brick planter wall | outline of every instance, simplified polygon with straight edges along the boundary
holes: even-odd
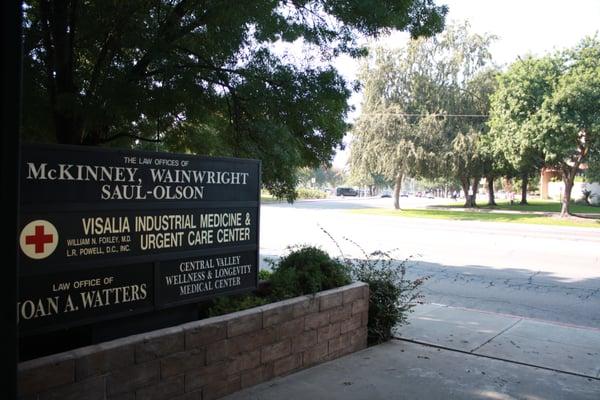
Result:
[[[179,400],[214,399],[276,377],[366,348],[368,311],[368,286],[363,283],[354,283],[343,287],[247,310],[125,338],[24,362],[19,365],[19,388],[21,399],[82,399],[149,400],[168,399]]]

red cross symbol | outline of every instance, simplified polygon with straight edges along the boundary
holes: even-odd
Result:
[[[35,235],[28,235],[24,238],[27,245],[35,245],[35,253],[43,253],[45,244],[49,244],[53,242],[53,234],[44,234],[44,226],[40,225],[35,225]]]

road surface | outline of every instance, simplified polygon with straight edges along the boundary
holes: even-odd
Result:
[[[361,257],[361,250],[345,240],[346,236],[367,251],[398,249],[394,252],[398,260],[410,259],[407,264],[409,277],[430,276],[423,289],[427,302],[472,308],[584,326],[600,327],[600,229],[546,226],[470,221],[456,221],[353,214],[352,209],[371,207],[392,207],[391,199],[363,199],[346,198],[296,202],[293,206],[283,203],[262,204],[260,245],[262,258],[276,258],[286,253],[286,246],[302,244],[317,245],[334,255],[341,253],[336,245],[321,229],[326,230],[340,245],[345,256]],[[415,199],[402,199],[411,206],[435,203],[435,200]]]

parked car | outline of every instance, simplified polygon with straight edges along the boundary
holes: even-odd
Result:
[[[336,188],[336,196],[342,196],[340,197],[349,196],[358,196],[358,192],[354,189],[349,187],[340,187]]]
[[[406,192],[402,192],[400,195],[400,197],[409,197],[409,194]]]
[[[391,197],[391,192],[386,190],[386,191],[381,192],[380,197],[383,198],[391,198],[392,196]]]

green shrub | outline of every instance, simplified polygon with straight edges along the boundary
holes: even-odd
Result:
[[[380,343],[391,339],[394,326],[402,319],[402,314],[396,300],[400,297],[401,292],[397,285],[387,279],[364,279],[369,285],[370,292],[369,305],[368,332],[368,341],[371,343]]]
[[[351,273],[353,280],[368,283],[370,292],[369,301],[368,338],[369,344],[375,344],[391,340],[394,326],[407,323],[408,314],[412,312],[415,306],[423,303],[424,296],[420,293],[419,288],[429,277],[428,276],[412,280],[406,279],[406,264],[408,260],[399,261],[393,257],[393,251],[389,252],[379,251],[368,253],[356,243],[348,239],[344,239],[359,249],[364,256],[359,259],[350,258],[343,255],[341,248],[338,243],[327,231],[323,230],[325,234],[331,238],[341,252],[341,258]]]
[[[228,296],[218,297],[213,300],[207,310],[207,316],[212,317],[235,312],[263,305],[269,303],[268,299],[260,297],[254,294],[245,294],[247,295]]]
[[[297,194],[297,198],[300,199],[323,199],[328,197],[327,193],[324,192],[320,190],[307,188],[299,188],[296,190]]]
[[[349,271],[343,264],[333,259],[325,252],[317,248],[308,246],[302,246],[291,248],[289,254],[277,261],[266,260],[271,264],[273,271],[259,270],[259,280],[269,280],[269,294],[258,293],[234,296],[225,296],[216,298],[206,305],[203,314],[208,317],[216,316],[243,310],[263,305],[272,302],[342,286],[351,282]]]
[[[379,251],[369,254],[367,260],[345,260],[351,267],[356,280],[368,283],[370,290],[368,328],[368,340],[371,345],[391,340],[394,327],[407,323],[408,314],[412,312],[415,306],[423,303],[424,296],[417,290],[428,277],[412,280],[406,279],[406,260],[399,262],[388,253]]]
[[[270,280],[272,273],[270,270],[262,269],[260,269],[258,274],[259,280],[262,280],[266,281]]]
[[[393,257],[392,252],[377,251],[367,254],[357,243],[344,239],[361,250],[363,257],[359,259],[345,257],[339,245],[328,232],[324,231],[336,244],[340,250],[341,255],[339,259],[333,258],[321,249],[310,246],[301,246],[290,248],[290,252],[278,261],[267,260],[271,265],[273,271],[263,270],[259,272],[259,279],[269,281],[270,294],[261,296],[255,294],[221,297],[213,300],[208,308],[207,316],[215,316],[238,311],[293,297],[309,294],[346,285],[353,280],[368,283],[370,290],[368,328],[368,344],[381,343],[392,338],[393,327],[406,323],[408,315],[416,305],[423,303],[423,296],[418,289],[429,277],[410,280],[406,278],[406,264],[408,260],[399,261]]]
[[[349,271],[342,263],[332,258],[325,252],[318,248],[310,246],[302,246],[293,249],[277,263],[273,263],[273,272],[270,278],[272,294],[273,299],[280,300],[329,289],[345,285],[351,282]]]

